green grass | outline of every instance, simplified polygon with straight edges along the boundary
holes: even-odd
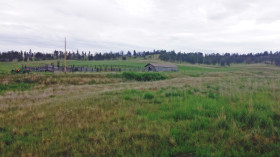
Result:
[[[11,91],[22,90],[27,90],[31,88],[32,86],[32,84],[24,83],[14,83],[12,84],[0,84],[0,94],[2,94],[6,91],[13,90]]]
[[[138,91],[131,92],[130,99],[125,99],[126,103],[138,106],[136,112],[138,119],[146,119],[169,129],[167,136],[159,133],[167,139],[171,139],[161,141],[163,150],[168,150],[167,156],[178,154],[191,154],[197,156],[246,156],[250,155],[261,156],[277,156],[279,153],[279,131],[278,129],[280,120],[279,117],[279,108],[275,111],[270,106],[278,106],[278,99],[273,98],[269,91],[255,91],[252,96],[250,93],[242,93],[238,102],[230,95],[224,96],[217,96],[214,94],[209,95],[212,91],[206,88],[207,93],[191,94],[185,89],[172,88],[174,89],[163,89],[154,92],[144,93],[142,101]],[[252,104],[247,103],[249,99],[253,100]],[[130,91],[124,91],[125,94]],[[250,110],[252,105],[253,111]],[[161,100],[156,102],[155,100]]]
[[[67,75],[50,73],[35,73],[27,75],[2,74],[0,79],[1,83],[0,108],[0,156],[148,156],[174,156],[178,155],[193,156],[245,156],[279,156],[280,152],[280,96],[280,75],[278,67],[263,65],[235,65],[223,68],[211,66],[182,64],[177,73],[127,73],[132,80],[122,79],[124,73],[72,73]],[[151,75],[152,79],[156,75],[165,76],[169,78],[159,81],[136,81],[135,75]],[[145,63],[140,59],[137,64]]]

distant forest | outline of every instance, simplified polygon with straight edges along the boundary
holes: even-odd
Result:
[[[185,53],[172,51],[160,50],[148,51],[136,52],[135,50],[131,52],[129,51],[125,53],[123,51],[117,52],[97,53],[93,54],[89,51],[90,52],[83,52],[85,51],[79,52],[78,50],[75,52],[67,52],[67,59],[70,60],[112,60],[121,58],[121,59],[125,60],[129,57],[141,57],[146,58],[152,55],[158,54],[160,59],[164,61],[175,62],[185,62],[193,64],[208,64],[216,65],[218,64],[222,66],[229,66],[233,63],[245,63],[249,64],[254,63],[263,63],[274,64],[280,67],[280,51],[272,52],[267,51],[260,53],[254,53],[242,54],[234,53],[232,54],[228,53],[220,54],[218,53],[204,54],[201,52],[193,52]],[[33,52],[30,50],[29,52],[23,51],[19,51],[21,52],[16,51],[0,52],[0,62],[23,61],[31,61],[60,59],[64,59],[64,52],[55,50],[52,54],[48,53],[37,52]]]

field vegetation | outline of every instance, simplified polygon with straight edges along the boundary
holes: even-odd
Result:
[[[279,67],[263,64],[233,64],[229,67],[182,64],[178,64],[179,72],[151,73],[134,72],[96,73],[48,73],[8,74],[11,69],[21,66],[20,62],[11,62],[9,63],[0,63],[0,124],[0,156],[141,156],[188,156],[192,157],[207,156],[280,156],[280,71]],[[145,60],[123,61],[92,62],[72,61],[76,64],[117,64],[145,66]],[[43,61],[35,61],[30,64],[43,64]]]

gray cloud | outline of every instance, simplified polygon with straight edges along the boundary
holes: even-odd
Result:
[[[55,49],[63,49],[65,35],[68,41],[68,49],[74,51],[78,50],[97,52],[127,50],[144,50],[163,49],[181,51],[228,52],[257,52],[267,50],[279,50],[280,28],[280,13],[278,8],[280,1],[274,0],[202,0],[179,0],[175,1],[167,0],[82,0],[78,1],[72,0],[28,0],[22,1],[18,0],[0,1],[0,51],[13,50],[18,50],[51,51]]]

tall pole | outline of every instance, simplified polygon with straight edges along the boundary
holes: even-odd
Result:
[[[65,39],[65,47],[64,60],[64,71],[66,75],[66,36]]]

